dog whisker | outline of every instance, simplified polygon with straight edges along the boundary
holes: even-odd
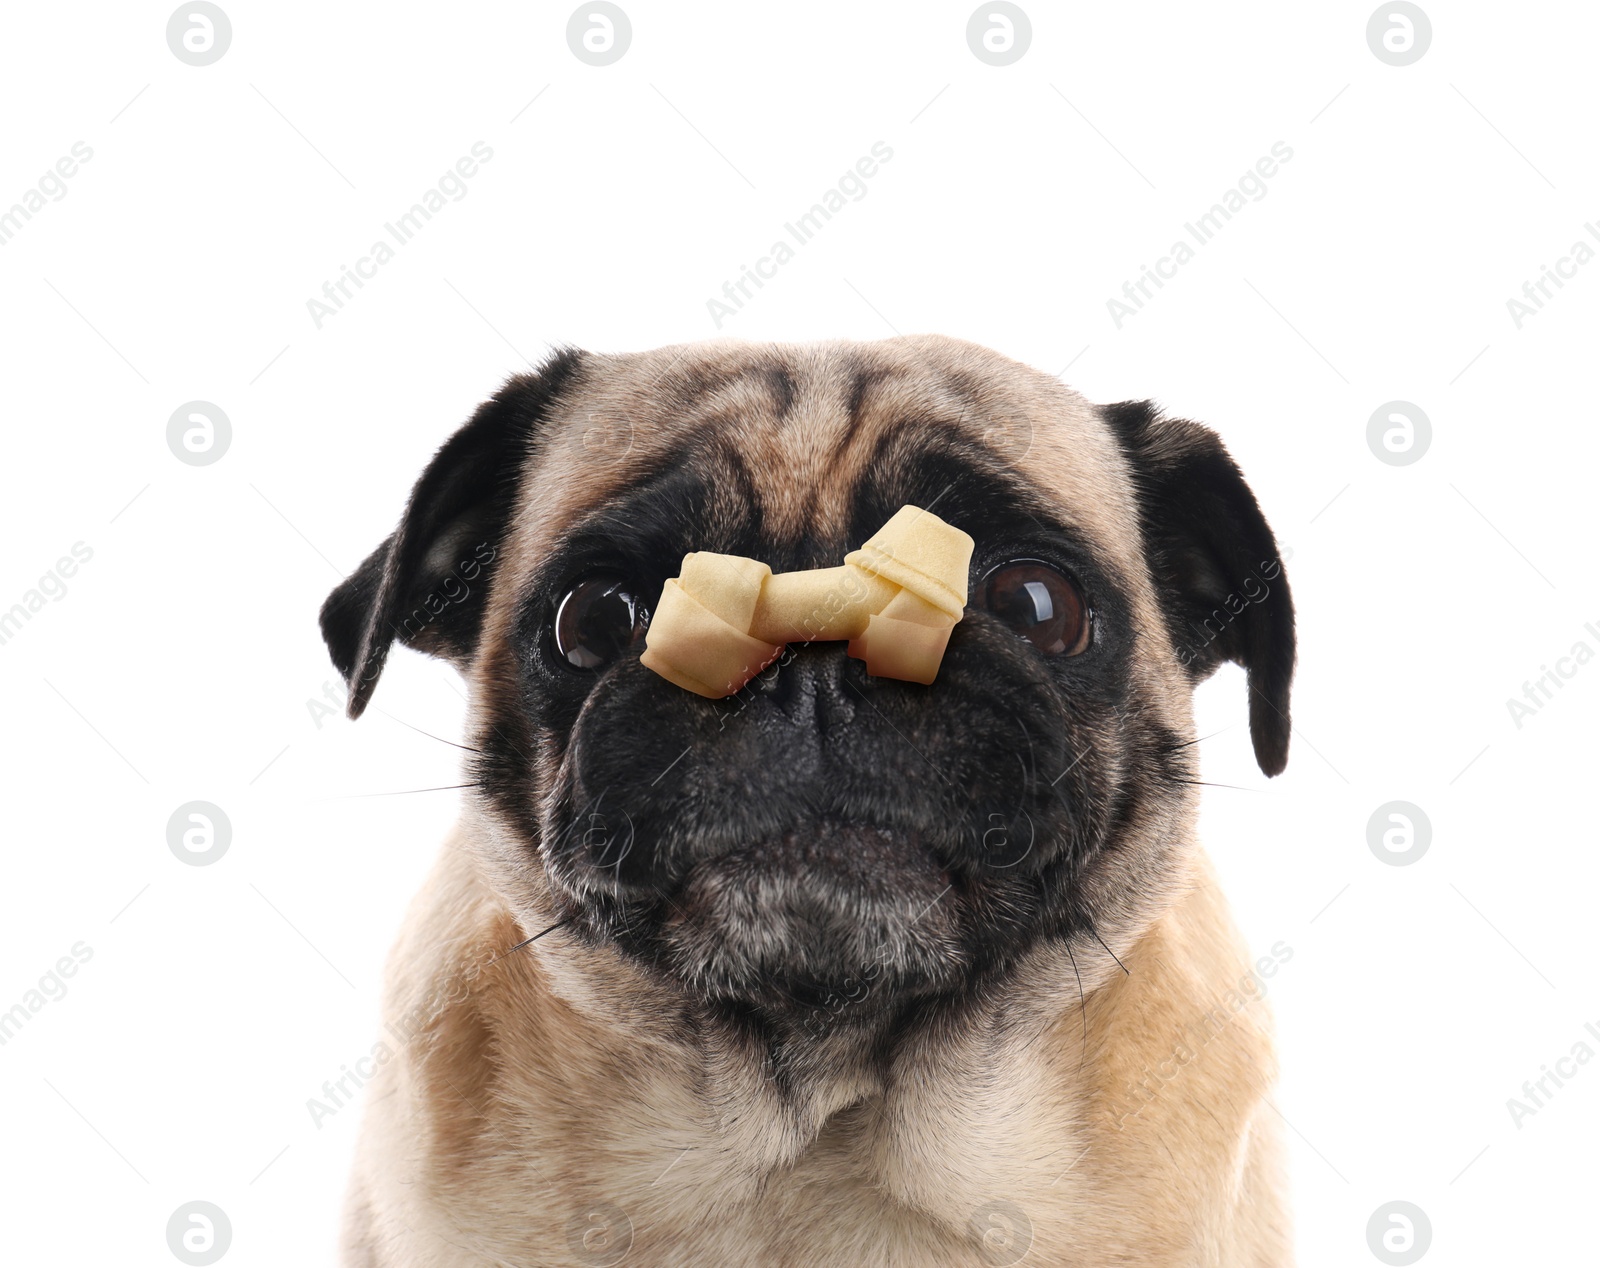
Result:
[[[1020,716],[1016,720],[1024,735],[1028,748],[1028,757],[1024,768],[1028,785],[1031,789],[1037,779],[1037,770],[1034,747],[1032,736],[1024,720]]]
[[[1230,785],[1201,780],[1170,777],[1170,782],[1192,786],[1209,787],[1230,789],[1238,791],[1257,792],[1262,790],[1240,786]]]
[[[1090,932],[1122,970],[1125,975],[1131,976],[1130,972],[1122,962],[1103,940],[1091,923],[1088,927]]]
[[[1086,1060],[1088,1031],[1086,1004],[1081,977],[1072,948],[1068,941],[1066,949],[1073,967],[1080,995],[1080,1012],[1082,1020],[1083,1034],[1079,1070],[1081,1071]]]
[[[1170,753],[1189,747],[1198,745],[1227,732],[1233,729],[1232,725],[1206,735],[1165,747],[1162,751]]]
[[[522,949],[556,929],[571,922],[576,919],[576,913],[556,922],[540,932],[516,944],[490,962],[492,964]]]
[[[472,753],[483,753],[482,749],[452,741],[436,735],[401,719],[378,707],[376,711],[405,727],[434,740]]]
[[[404,790],[395,790],[362,794],[353,794],[342,796],[335,799],[360,799],[399,795],[409,795],[428,792],[457,790],[482,787],[481,783],[473,782],[454,785],[438,786],[425,788]]]
[[[633,847],[635,836],[635,829],[631,815],[624,811],[624,816],[628,823],[629,829],[628,839],[618,856],[614,864],[609,865],[620,881],[621,875],[621,866]]]

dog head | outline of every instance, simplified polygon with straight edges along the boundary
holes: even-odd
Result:
[[[360,715],[394,640],[453,660],[473,681],[473,800],[493,842],[492,881],[528,927],[562,917],[586,945],[619,954],[693,1003],[738,1014],[845,1026],[978,991],[1043,944],[1083,944],[1152,903],[1195,810],[1191,687],[1227,659],[1246,669],[1254,754],[1269,776],[1286,764],[1294,642],[1292,602],[1271,532],[1237,468],[1209,429],[1160,417],[1147,402],[1096,408],[1052,379],[971,344],[917,338],[795,346],[706,343],[623,357],[561,352],[534,374],[515,377],[441,449],[418,482],[398,529],[326,601],[322,629]],[[837,643],[793,646],[734,697],[706,700],[669,683],[639,663],[651,607],[690,550],[751,556],[780,571],[835,565],[906,502],[928,509],[975,538],[967,606],[932,686],[874,678]]]

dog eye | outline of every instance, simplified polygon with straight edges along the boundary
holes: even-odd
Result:
[[[1074,582],[1050,565],[1034,560],[1015,560],[995,568],[982,580],[981,604],[1047,655],[1078,655],[1089,647],[1092,629],[1092,616]]]
[[[622,579],[614,576],[597,576],[583,580],[566,593],[557,607],[554,624],[554,637],[557,650],[566,661],[579,668],[592,670],[619,658],[649,625],[649,614]]]

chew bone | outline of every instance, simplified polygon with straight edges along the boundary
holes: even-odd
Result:
[[[667,581],[648,630],[642,663],[678,686],[711,699],[734,694],[779,655],[788,642],[848,640],[847,654],[864,661],[871,674],[928,684],[934,680],[951,631],[964,612],[973,538],[928,512],[907,504],[839,567],[774,574],[767,565],[739,556],[694,551],[685,556],[679,577]]]

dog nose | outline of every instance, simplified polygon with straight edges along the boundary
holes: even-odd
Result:
[[[857,679],[865,678],[860,661],[853,661],[839,643],[792,644],[752,685],[757,687],[758,697],[770,708],[774,708],[795,728],[812,729],[819,741],[826,743],[832,734],[854,722],[857,710],[865,702]]]

